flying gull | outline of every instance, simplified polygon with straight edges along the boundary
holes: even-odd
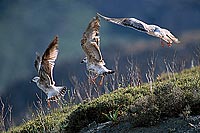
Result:
[[[178,44],[179,43],[181,42],[168,30],[160,27],[156,25],[150,25],[143,22],[135,18],[112,18],[106,17],[98,13],[96,14],[101,17],[107,21],[110,22],[127,27],[135,29],[139,31],[144,32],[148,34],[159,38],[162,39],[161,41],[161,45],[164,46],[164,45],[163,41],[165,41],[169,47],[171,46],[173,42]]]
[[[81,40],[81,45],[84,52],[86,56],[81,63],[86,63],[86,67],[90,75],[90,73],[95,74],[95,78],[94,76],[92,80],[94,83],[96,79],[98,76],[101,76],[101,80],[100,80],[99,84],[102,85],[104,76],[108,74],[111,74],[115,72],[106,68],[105,63],[102,56],[100,49],[100,38],[99,33],[100,21],[98,16],[97,16],[93,18],[89,24],[86,30],[83,34],[83,36]]]
[[[55,63],[56,58],[57,60],[58,50],[58,38],[57,35],[49,45],[45,52],[44,53],[42,57],[37,53],[36,54],[36,58],[34,64],[38,74],[38,76],[35,76],[32,80],[32,82],[35,82],[40,89],[47,95],[47,98],[48,106],[50,106],[50,101],[56,101],[65,95],[66,91],[66,87],[64,86],[55,86],[55,82],[53,79],[53,70]]]

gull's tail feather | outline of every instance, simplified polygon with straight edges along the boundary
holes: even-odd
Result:
[[[59,100],[62,96],[63,98],[66,93],[67,89],[64,85],[64,87],[57,87],[53,90],[48,93],[48,99],[46,100],[55,101]]]
[[[168,43],[173,43],[173,42],[177,44],[181,42],[178,40],[179,39],[175,37],[169,30],[165,29],[161,29],[161,32],[163,35],[162,39]]]
[[[177,38],[173,35],[171,33],[169,34],[168,35],[168,36],[171,40],[177,44],[179,44],[181,42],[177,39],[179,38]]]
[[[104,76],[108,74],[112,74],[116,72],[113,70],[108,70],[108,71],[103,73]]]
[[[115,71],[113,70],[111,70],[106,73],[111,74],[115,73]]]

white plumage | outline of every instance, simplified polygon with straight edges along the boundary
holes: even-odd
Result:
[[[135,29],[139,31],[144,32],[148,34],[159,38],[166,42],[169,45],[167,46],[171,46],[173,42],[178,44],[179,43],[181,42],[168,30],[160,27],[156,25],[150,25],[143,22],[135,18],[112,18],[106,17],[98,13],[96,14],[101,17],[107,21],[120,25],[131,28]],[[163,45],[162,41],[161,44]]]

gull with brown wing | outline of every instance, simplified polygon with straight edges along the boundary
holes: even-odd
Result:
[[[173,42],[178,44],[179,43],[181,42],[168,30],[160,27],[156,25],[150,25],[143,22],[135,18],[112,18],[106,17],[98,13],[96,14],[101,17],[107,21],[113,23],[127,27],[137,30],[141,32],[144,32],[150,35],[157,37],[161,39],[161,45],[164,46],[163,40],[164,41],[166,42],[168,46],[171,46]]]
[[[55,82],[53,79],[53,70],[55,63],[56,58],[57,60],[58,50],[58,37],[56,36],[53,41],[49,44],[48,48],[47,48],[42,57],[37,53],[36,54],[36,58],[34,64],[38,74],[38,76],[35,76],[32,80],[32,82],[35,82],[40,89],[47,95],[47,100],[49,108],[50,106],[50,101],[56,101],[65,95],[66,91],[66,87],[64,86],[55,86]]]
[[[102,56],[100,49],[100,38],[99,33],[100,21],[98,16],[97,16],[93,18],[89,24],[86,30],[83,34],[83,36],[81,40],[81,45],[84,52],[86,56],[81,63],[86,63],[86,67],[89,72],[89,74],[92,73],[96,75],[93,79],[92,79],[94,83],[96,79],[99,76],[101,76],[101,79],[99,84],[102,85],[104,76],[108,74],[110,74],[114,73],[114,71],[107,68],[106,69],[105,63]]]

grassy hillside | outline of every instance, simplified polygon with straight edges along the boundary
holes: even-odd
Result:
[[[99,123],[105,122],[110,120],[117,124],[122,121],[127,121],[131,123],[133,127],[154,125],[163,119],[163,118],[177,116],[182,113],[186,117],[189,115],[193,115],[200,114],[200,67],[196,67],[191,69],[185,70],[180,73],[169,74],[164,74],[159,76],[155,82],[151,84],[147,83],[140,85],[142,86],[134,87],[120,88],[112,93],[103,95],[100,97],[89,102],[82,104],[76,105],[69,107],[67,106],[62,109],[53,111],[47,116],[39,116],[34,120],[29,121],[20,126],[10,129],[9,133],[10,132],[44,132],[42,131],[51,132],[63,132],[61,131],[70,132],[77,132],[84,127],[91,123],[95,121]]]

